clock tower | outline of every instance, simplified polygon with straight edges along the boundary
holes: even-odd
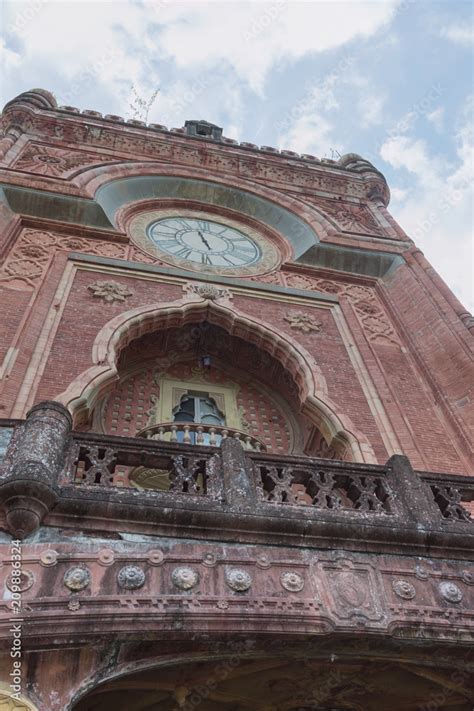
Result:
[[[335,161],[230,139],[221,128],[205,121],[186,121],[184,127],[172,128],[58,105],[50,92],[37,88],[11,99],[1,116],[0,291],[0,582],[2,586],[0,708],[10,711],[180,711],[471,711],[473,702],[474,580],[474,479],[472,475],[473,320],[389,211],[390,191],[382,172],[361,156],[350,153]]]

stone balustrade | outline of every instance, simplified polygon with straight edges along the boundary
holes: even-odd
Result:
[[[25,421],[0,420],[2,452],[0,459],[0,512],[4,527],[17,537],[25,537],[42,525],[71,525],[78,515],[82,526],[94,528],[96,521],[123,521],[124,530],[142,530],[176,536],[185,535],[192,519],[194,532],[203,531],[219,539],[234,539],[236,534],[257,541],[271,533],[274,540],[315,541],[350,546],[361,540],[370,548],[386,550],[401,545],[417,549],[456,546],[463,552],[474,546],[473,520],[474,477],[413,471],[408,458],[394,454],[384,466],[299,456],[283,456],[263,451],[263,444],[238,430],[186,423],[161,423],[145,429],[136,438],[72,431],[68,412],[57,403],[41,403],[35,406]]]
[[[232,438],[240,442],[245,450],[258,452],[266,450],[266,446],[257,438],[243,431],[225,426],[180,422],[165,422],[149,426],[140,431],[136,436],[161,442],[181,443],[187,445],[210,446],[219,446],[225,438]]]

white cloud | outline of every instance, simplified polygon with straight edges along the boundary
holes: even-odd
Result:
[[[472,238],[473,210],[473,195],[472,191],[474,142],[472,123],[473,97],[468,97],[460,114],[455,137],[457,149],[457,163],[452,165],[429,152],[425,142],[405,136],[391,137],[382,146],[380,152],[383,159],[396,169],[406,169],[416,177],[415,183],[407,198],[398,203],[396,191],[392,211],[396,219],[424,252],[429,260],[453,290],[463,304],[474,312],[473,273],[473,242]]]
[[[385,97],[379,94],[367,93],[361,96],[358,102],[358,108],[361,124],[364,127],[369,127],[379,125],[383,123],[383,110],[385,103]]]
[[[275,64],[296,60],[308,54],[321,52],[341,46],[357,37],[369,37],[391,20],[398,2],[391,0],[376,3],[370,2],[289,2],[282,0],[273,2],[241,2],[197,3],[188,5],[186,13],[174,22],[166,26],[160,36],[160,49],[175,60],[178,66],[185,68],[198,65],[206,66],[227,63],[255,92],[262,92],[267,73]]]
[[[472,46],[474,43],[474,28],[471,23],[470,26],[467,22],[466,24],[454,24],[442,29],[440,35],[446,38],[457,44],[468,47]]]
[[[429,122],[432,123],[438,132],[442,131],[444,123],[444,107],[439,107],[432,111],[433,112],[428,113],[426,117]]]
[[[390,189],[391,200],[392,206],[394,202],[403,202],[405,198],[406,198],[408,194],[408,190],[394,186],[391,186]]]
[[[183,74],[189,73],[195,77],[225,69],[254,91],[261,92],[268,72],[279,63],[297,60],[306,55],[338,47],[357,37],[368,37],[389,21],[399,0],[379,2],[290,2],[283,0],[268,2],[174,2],[158,0],[112,2],[107,0],[84,1],[19,0],[2,2],[2,15],[6,36],[10,38],[10,47],[20,45],[21,62],[15,75],[3,79],[4,102],[20,91],[39,85],[72,97],[81,108],[95,108],[112,112],[123,112],[130,84],[142,82],[151,91],[158,83],[155,69],[157,60],[171,60]],[[89,96],[98,98],[97,106],[82,100]],[[11,66],[13,49],[7,57]],[[78,82],[87,73],[88,79]],[[108,101],[107,108],[101,98]]]

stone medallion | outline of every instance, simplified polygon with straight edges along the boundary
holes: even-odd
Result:
[[[470,571],[465,570],[462,574],[462,579],[465,583],[469,585],[473,585],[474,583],[474,573]]]
[[[453,582],[442,582],[439,586],[439,590],[443,598],[448,601],[453,603],[457,603],[461,601],[463,597],[463,594],[459,587]]]
[[[77,600],[70,600],[67,605],[69,610],[74,611],[76,611],[80,609],[80,602]]]
[[[269,558],[266,555],[262,554],[257,557],[256,561],[256,565],[261,568],[263,569],[267,569],[271,566],[271,562]]]
[[[199,581],[199,574],[192,567],[183,566],[174,569],[171,575],[172,583],[177,587],[184,590],[188,590],[196,586]]]
[[[210,552],[206,552],[203,556],[203,564],[209,567],[214,567],[217,563],[217,557],[214,553]]]
[[[416,591],[413,585],[409,582],[405,580],[400,579],[392,581],[392,587],[396,595],[404,599],[412,599],[416,596]]]
[[[88,586],[90,582],[90,571],[85,567],[76,566],[69,569],[65,573],[63,581],[65,586],[72,591],[78,591],[82,590]]]
[[[155,549],[148,552],[148,560],[150,564],[156,566],[161,565],[164,561],[164,554],[161,550],[157,549]]]
[[[252,579],[250,575],[247,571],[240,569],[234,569],[226,571],[225,575],[225,579],[228,586],[233,590],[241,592],[246,591],[250,588],[252,583]]]
[[[429,576],[429,572],[424,568],[420,565],[415,566],[415,575],[418,579],[423,580],[427,580]]]
[[[129,565],[121,568],[117,576],[118,585],[123,588],[128,590],[137,589],[143,586],[145,582],[145,574],[143,570],[137,566]]]
[[[10,573],[6,580],[6,585],[8,589],[12,592],[25,592],[33,586],[35,579],[34,574],[30,571],[24,569],[17,573],[15,572]]]
[[[107,566],[111,565],[114,561],[115,556],[113,549],[103,548],[98,553],[98,562],[102,565]]]
[[[41,563],[46,566],[52,566],[56,564],[58,557],[58,553],[54,550],[50,549],[45,551],[41,554],[40,559]]]
[[[291,592],[298,592],[302,590],[304,586],[304,581],[303,577],[299,574],[295,572],[291,571],[285,571],[281,573],[280,578],[281,584],[283,588]]]

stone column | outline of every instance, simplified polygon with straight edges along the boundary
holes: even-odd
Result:
[[[251,472],[251,461],[246,455],[241,443],[236,439],[228,437],[222,440],[221,446],[221,450],[224,490],[224,497],[228,505],[233,509],[237,510],[252,508],[256,506],[257,498],[256,487],[254,479]]]
[[[28,412],[27,417],[16,439],[11,465],[5,478],[0,483],[0,500],[5,510],[8,529],[17,539],[22,539],[37,529],[46,515],[56,503],[58,498],[57,478],[62,466],[72,424],[72,419],[65,406],[53,401],[46,401],[36,405]]]
[[[402,455],[393,455],[388,461],[388,478],[402,505],[403,517],[409,522],[414,522],[425,529],[435,528],[439,525],[441,514],[431,494],[430,490],[412,468],[409,459]]]

